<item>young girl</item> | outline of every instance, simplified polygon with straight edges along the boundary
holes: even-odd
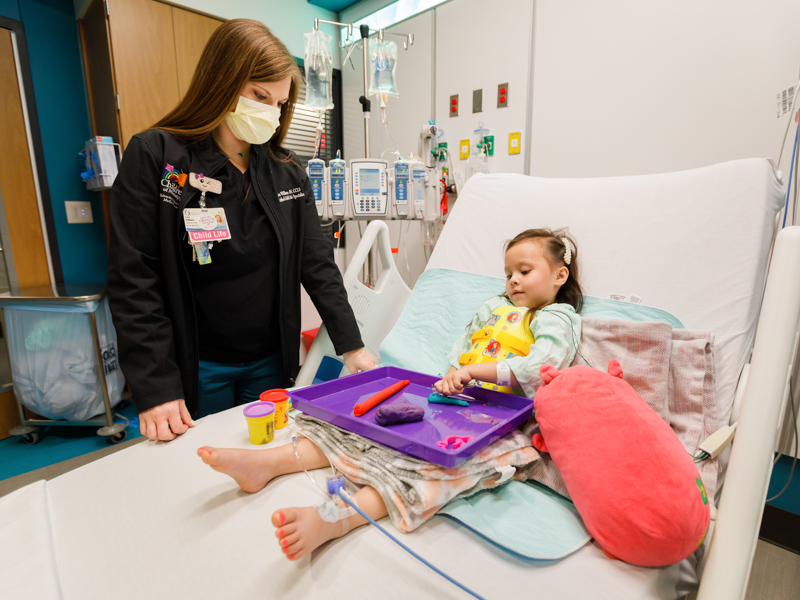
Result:
[[[452,367],[435,388],[444,395],[460,393],[470,380],[521,388],[531,398],[541,384],[539,369],[545,363],[560,369],[568,366],[574,357],[580,337],[580,319],[578,313],[582,304],[582,291],[578,281],[577,250],[574,242],[564,231],[526,230],[508,242],[505,255],[506,291],[504,295],[492,298],[482,305],[463,337],[456,342],[449,356]],[[425,464],[418,468],[429,488],[417,494],[427,502],[414,518],[394,493],[380,493],[373,485],[365,485],[352,497],[358,507],[375,520],[391,515],[400,530],[410,531],[432,516],[449,501],[498,484],[496,466],[515,466],[517,479],[524,480],[538,455],[530,446],[530,439],[516,429],[477,454],[477,463],[485,461],[493,466],[487,470],[467,468],[463,464],[451,469]],[[216,470],[231,476],[245,492],[257,492],[276,476],[329,466],[329,461],[349,478],[363,483],[362,461],[337,454],[327,454],[307,437],[298,441],[296,451],[291,444],[262,451],[200,447],[198,454],[204,462]],[[305,556],[324,543],[368,522],[356,512],[336,521],[324,520],[320,511],[313,507],[279,509],[272,516],[278,542],[290,561]],[[457,367],[460,358],[467,356],[472,348],[472,336],[487,324],[499,322],[503,307],[523,308],[508,323],[515,323],[520,312],[525,312],[523,322],[535,340],[525,356],[499,351],[506,358],[498,362],[476,362]]]

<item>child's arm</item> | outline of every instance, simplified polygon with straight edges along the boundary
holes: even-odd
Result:
[[[490,363],[481,363],[465,366],[458,369],[452,366],[443,379],[433,385],[438,392],[447,395],[462,393],[465,384],[474,379],[490,383],[497,383],[497,363],[492,362]],[[511,386],[515,387],[520,385],[512,371],[510,378]]]

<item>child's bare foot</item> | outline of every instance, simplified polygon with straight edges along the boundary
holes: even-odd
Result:
[[[278,474],[268,457],[267,451],[236,449],[219,449],[205,446],[198,449],[197,453],[203,461],[217,471],[228,475],[233,478],[242,490],[251,493],[257,492],[264,488],[269,481]]]
[[[272,516],[272,522],[276,529],[276,536],[283,552],[289,560],[294,560],[309,554],[315,549],[327,541],[342,536],[346,531],[342,521],[331,523],[323,521],[316,509],[312,507],[304,508],[289,508],[276,511]]]

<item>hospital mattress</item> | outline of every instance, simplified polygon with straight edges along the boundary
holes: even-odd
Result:
[[[39,544],[34,553],[11,556],[3,568],[14,570],[35,565],[44,573],[54,570],[63,599],[137,599],[146,597],[208,599],[305,598],[458,599],[466,594],[410,557],[370,525],[322,547],[305,559],[290,563],[280,551],[269,518],[274,510],[290,505],[316,505],[323,499],[303,474],[282,477],[257,494],[242,493],[231,479],[208,468],[194,453],[202,445],[251,448],[240,408],[204,418],[196,428],[170,444],[146,441],[37,486],[39,501],[29,507],[40,516],[43,497],[47,499],[49,523],[51,546]],[[440,515],[412,534],[399,534],[404,543],[486,598],[516,597],[528,593],[540,598],[582,599],[674,598],[681,565],[655,570],[609,560],[593,543],[563,561],[542,562],[516,557],[482,539],[454,521]],[[51,598],[51,582],[31,580],[29,598]],[[282,429],[273,443],[287,443],[291,435]],[[0,502],[0,519],[9,519],[5,504]],[[16,504],[17,519],[27,506]]]

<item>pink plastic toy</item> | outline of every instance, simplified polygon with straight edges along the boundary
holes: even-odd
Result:
[[[437,446],[444,449],[449,450],[455,450],[472,440],[474,436],[466,436],[450,435],[445,440],[437,442]]]

